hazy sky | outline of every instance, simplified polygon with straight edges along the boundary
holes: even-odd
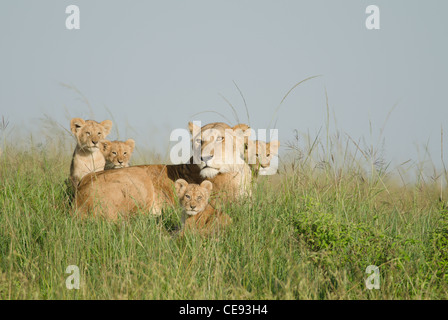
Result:
[[[194,114],[204,111],[218,111],[235,124],[235,118],[224,97],[236,108],[241,122],[248,122],[243,101],[234,83],[240,88],[248,105],[251,127],[266,128],[282,98],[297,82],[314,75],[323,75],[304,83],[292,92],[279,109],[277,125],[281,142],[292,139],[294,129],[315,135],[326,123],[326,89],[331,113],[336,116],[338,129],[356,139],[363,137],[370,141],[370,122],[375,142],[390,110],[397,104],[388,121],[384,132],[386,159],[398,162],[418,158],[416,146],[427,145],[436,163],[440,158],[440,138],[441,128],[448,132],[448,100],[446,96],[448,68],[447,21],[448,1],[392,1],[332,0],[322,1],[198,0],[179,1],[46,0],[34,1],[2,0],[0,4],[0,113],[18,128],[36,130],[35,121],[46,113],[68,128],[70,117],[94,118],[99,121],[113,117],[121,139],[135,138],[138,145],[153,146],[162,150],[167,147],[170,132],[178,127],[186,128],[189,120],[200,120],[204,123],[226,120],[214,113]],[[80,30],[67,30],[65,8],[72,3],[80,7]],[[380,10],[380,30],[368,30],[365,25],[366,6],[376,4]],[[93,114],[75,91],[62,87],[61,82],[76,87],[91,103]],[[445,147],[448,151],[447,134]]]

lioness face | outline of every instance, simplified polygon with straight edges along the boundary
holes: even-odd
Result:
[[[135,142],[133,139],[129,139],[125,142],[119,141],[111,141],[105,140],[101,142],[101,150],[106,160],[106,164],[105,168],[109,169],[118,168],[123,168],[129,166],[129,162],[135,146]]]
[[[112,121],[106,120],[100,123],[93,120],[84,120],[80,118],[73,118],[70,125],[72,133],[74,134],[77,140],[77,143],[80,149],[87,151],[92,152],[99,150],[100,146],[99,142],[107,136],[110,132],[112,125]]]
[[[184,179],[178,179],[175,183],[175,188],[182,207],[184,211],[187,215],[193,216],[203,211],[207,206],[210,197],[210,193],[213,187],[212,182],[205,180],[200,185],[194,184],[188,184]]]
[[[249,140],[246,151],[246,157],[250,166],[254,169],[259,171],[260,174],[267,174],[271,161],[274,156],[278,154],[279,145],[279,141],[275,140],[268,143],[261,141],[255,141]]]
[[[212,178],[220,172],[227,172],[231,171],[233,166],[244,164],[244,138],[250,135],[250,129],[246,124],[241,124],[231,127],[224,123],[213,123],[206,125],[201,128],[190,122],[189,129],[193,137],[193,148],[195,155],[200,152],[199,159],[195,159],[196,161],[200,160],[199,166],[201,170],[200,175],[206,178]]]

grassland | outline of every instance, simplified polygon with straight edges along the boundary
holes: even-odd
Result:
[[[345,144],[328,137],[321,142],[311,139],[301,146],[292,144],[277,176],[259,178],[254,187],[253,198],[227,206],[226,211],[233,219],[234,225],[222,237],[205,239],[198,236],[176,237],[172,231],[179,223],[180,210],[173,208],[157,219],[143,214],[115,223],[94,219],[80,221],[72,216],[65,185],[71,156],[65,145],[53,141],[39,146],[31,141],[26,149],[3,141],[3,152],[0,158],[0,299],[447,299],[448,293],[448,211],[445,202],[446,191],[437,180],[427,182],[419,178],[411,183],[404,183],[376,158],[368,158],[358,147],[337,149]],[[67,290],[65,280],[69,276],[65,271],[69,265],[78,265],[81,275],[80,290]],[[365,271],[370,264],[380,268],[380,289],[367,290],[365,282],[368,276]]]

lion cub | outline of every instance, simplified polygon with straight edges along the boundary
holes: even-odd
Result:
[[[259,175],[267,175],[272,174],[273,169],[270,169],[270,164],[273,157],[278,154],[280,144],[278,140],[275,140],[268,143],[260,140],[252,141],[254,140],[248,140],[245,151],[245,158],[247,162],[248,162],[255,177]]]
[[[213,208],[209,203],[210,194],[213,187],[212,183],[207,180],[203,181],[200,185],[194,184],[188,184],[184,179],[178,179],[175,183],[175,188],[183,210],[182,217],[182,236],[185,232],[196,231],[202,235],[210,235],[215,233],[229,225],[232,220],[228,215]]]
[[[119,141],[111,141],[105,140],[101,142],[101,150],[105,158],[106,163],[104,169],[105,170],[111,169],[128,167],[130,166],[129,162],[135,146],[135,142],[133,139],[129,139],[125,142]]]
[[[73,154],[70,171],[70,179],[73,185],[76,189],[82,178],[89,173],[104,170],[105,163],[105,159],[100,149],[100,141],[106,138],[106,137],[110,132],[112,125],[112,121],[106,120],[100,123],[93,120],[84,120],[80,118],[74,118],[71,120],[70,127],[72,132],[76,138],[77,144]]]

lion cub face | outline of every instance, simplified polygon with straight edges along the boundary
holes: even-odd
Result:
[[[213,187],[211,181],[203,181],[200,185],[194,184],[188,184],[184,179],[178,179],[175,183],[175,188],[182,207],[185,213],[190,216],[193,216],[203,211],[207,207],[210,196],[211,191]]]
[[[101,142],[101,150],[105,158],[106,162],[106,169],[120,168],[129,167],[129,162],[135,146],[135,142],[133,139],[129,139],[125,142],[119,141],[112,141],[105,140]]]
[[[72,133],[74,134],[77,140],[77,144],[79,148],[85,151],[94,152],[98,150],[100,146],[99,142],[107,136],[110,132],[112,125],[112,121],[108,120],[103,121],[99,123],[93,120],[84,120],[80,118],[72,118],[70,125]]]
[[[268,143],[261,141],[255,141],[249,140],[246,151],[246,157],[251,167],[256,170],[259,170],[261,175],[269,169],[271,161],[274,156],[278,154],[279,145],[279,141],[275,140]]]

